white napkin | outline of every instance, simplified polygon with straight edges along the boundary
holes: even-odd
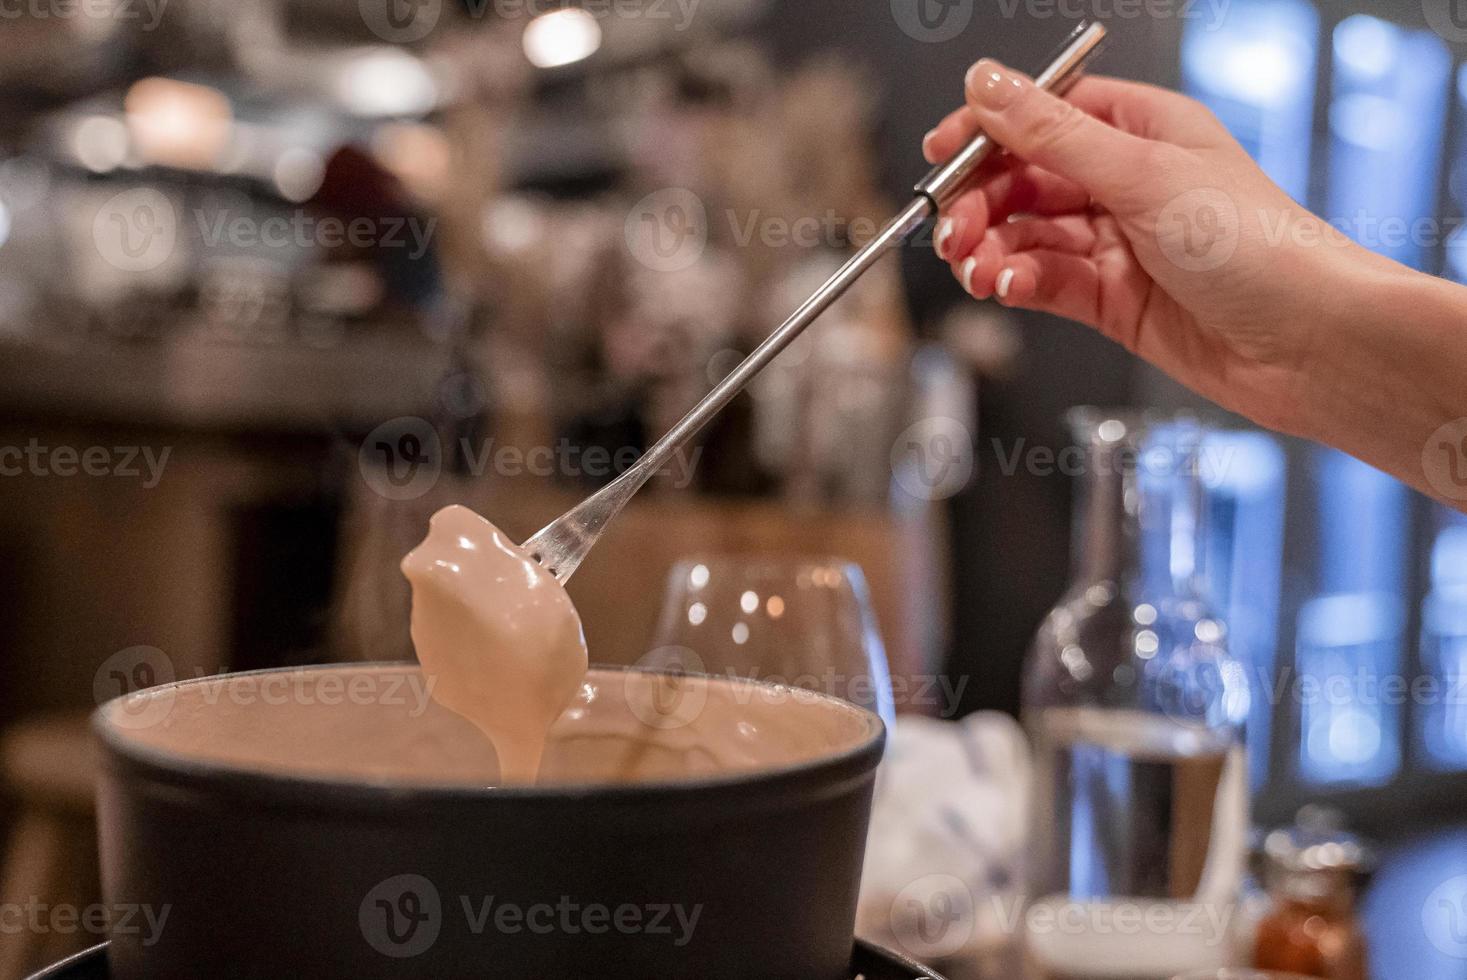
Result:
[[[1027,742],[1020,726],[1008,715],[983,711],[956,723],[901,716],[892,732],[885,759],[879,769],[858,914],[858,935],[930,963],[993,949],[1014,935],[1019,918],[1019,863],[1025,837],[1025,807],[1030,769]]]

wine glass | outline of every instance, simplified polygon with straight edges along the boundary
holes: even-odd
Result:
[[[675,666],[683,670],[774,682],[828,694],[876,712],[890,726],[894,721],[893,696],[888,664],[863,573],[856,565],[841,560],[722,555],[691,558],[677,563],[670,573],[649,666]]]

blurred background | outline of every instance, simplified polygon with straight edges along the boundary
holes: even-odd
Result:
[[[331,660],[409,658],[406,587],[395,567],[438,505],[464,500],[523,537],[626,467],[906,199],[922,173],[921,136],[960,100],[964,71],[980,55],[1036,67],[1080,16],[1100,16],[1113,31],[1100,71],[1182,88],[1210,105],[1281,186],[1368,245],[1414,267],[1466,281],[1467,21],[1450,3],[1269,0],[1160,3],[937,0],[107,0],[26,0],[0,9],[0,699],[4,901],[88,901],[95,889],[85,713],[101,699],[174,677]],[[1072,481],[1053,459],[1069,442],[1061,416],[1076,403],[1208,409],[1104,340],[1074,325],[964,300],[927,234],[872,272],[638,500],[573,583],[596,660],[631,664],[647,651],[669,568],[692,553],[730,551],[848,558],[863,567],[893,675],[947,678],[949,696],[895,707],[944,717],[1018,709],[1022,654],[1069,578]],[[1327,803],[1389,846],[1462,818],[1467,786],[1467,523],[1348,457],[1268,436],[1213,413],[1230,464],[1208,482],[1210,587],[1255,689],[1248,744],[1257,820],[1284,823],[1305,802]],[[1411,938],[1379,930],[1380,976],[1466,977],[1467,959],[1412,959],[1426,943],[1417,924]],[[54,932],[0,965],[4,977],[88,942]],[[1461,837],[1436,838],[1422,864],[1467,863]],[[1381,881],[1375,907],[1419,913]]]

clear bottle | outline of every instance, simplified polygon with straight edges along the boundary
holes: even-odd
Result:
[[[1227,651],[1224,625],[1205,604],[1199,564],[1202,492],[1198,474],[1202,430],[1189,419],[1160,420],[1080,408],[1069,419],[1084,465],[1077,511],[1073,582],[1038,632],[1024,672],[1024,719],[1035,758],[1030,806],[1031,843],[1026,866],[1025,960],[1029,976],[1046,980],[1147,979],[1236,964],[1233,924],[1248,851],[1248,794],[1241,730],[1249,706],[1246,674]]]

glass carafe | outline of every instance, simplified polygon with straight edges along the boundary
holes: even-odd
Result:
[[[1084,472],[1077,502],[1073,582],[1038,632],[1024,672],[1024,720],[1034,751],[1024,933],[1027,970],[1033,978],[1160,980],[1188,971],[1234,965],[1233,919],[1246,864],[1249,807],[1241,728],[1249,707],[1246,674],[1228,654],[1224,625],[1205,603],[1199,537],[1202,523],[1201,430],[1191,419],[1155,419],[1081,408],[1069,417]]]

